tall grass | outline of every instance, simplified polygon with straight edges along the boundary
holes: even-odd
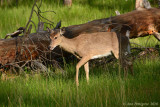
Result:
[[[68,66],[66,66],[64,75],[55,73],[47,77],[42,76],[38,74],[33,75],[25,77],[17,77],[16,79],[4,81],[0,81],[0,106],[29,106],[27,107],[36,106],[61,106],[59,107],[66,106],[122,106],[126,105],[130,103],[136,105],[137,103],[141,104],[146,103],[150,104],[153,103],[159,104],[160,102],[159,98],[160,92],[159,93],[160,85],[159,87],[160,82],[159,81],[160,59],[155,59],[151,61],[148,59],[144,60],[137,60],[134,66],[135,76],[128,75],[128,78],[119,78],[118,73],[116,69],[118,69],[118,65],[113,68],[113,66],[109,64],[104,67],[100,66],[95,68],[91,68],[90,73],[90,83],[87,85],[84,72],[81,68],[80,75],[80,85],[77,91],[74,78],[75,76],[75,67],[72,63]],[[113,69],[106,70],[112,66]]]

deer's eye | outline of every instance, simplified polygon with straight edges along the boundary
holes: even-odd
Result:
[[[57,37],[54,37],[54,39],[57,39]]]

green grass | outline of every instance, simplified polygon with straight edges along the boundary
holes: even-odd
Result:
[[[72,25],[85,23],[92,20],[97,19],[109,17],[112,15],[113,17],[115,14],[115,10],[119,10],[121,13],[128,12],[134,9],[134,0],[128,0],[127,2],[123,0],[98,0],[73,0],[73,4],[71,8],[65,7],[62,5],[62,1],[51,1],[47,0],[49,1],[44,1],[40,9],[43,11],[45,11],[52,10],[56,12],[56,14],[50,13],[43,13],[42,15],[52,21],[55,22],[54,26],[58,21],[62,20],[62,27]],[[31,10],[31,7],[33,3],[32,1],[24,2],[22,5],[21,0],[20,1],[19,5],[17,8],[13,3],[13,6],[7,6],[0,8],[0,37],[3,38],[6,34],[14,31],[20,27],[21,26],[25,26],[29,18]],[[36,15],[35,13],[32,20],[37,24],[38,22]],[[32,32],[36,31],[35,30],[34,28]]]
[[[159,98],[160,94],[160,80],[160,57],[153,58],[152,56],[147,58],[146,57],[137,59],[134,63],[134,68],[135,76],[128,75],[125,79],[122,72],[122,78],[119,78],[118,73],[118,66],[117,62],[106,64],[102,66],[100,65],[94,66],[91,62],[90,67],[90,83],[86,84],[85,73],[82,67],[80,70],[80,75],[79,79],[80,83],[78,90],[77,90],[75,82],[75,66],[77,61],[70,62],[64,66],[64,73],[59,72],[59,69],[54,69],[48,72],[47,71],[47,76],[39,73],[35,74],[27,73],[25,77],[23,76],[18,76],[14,79],[4,80],[4,81],[0,79],[0,107],[7,106],[12,107],[21,106],[26,107],[43,106],[56,106],[60,107],[67,106],[83,106],[110,106],[112,107],[129,105],[138,106],[138,104],[142,104],[147,103],[150,107],[152,102],[159,106],[160,102]],[[54,25],[60,20],[62,20],[62,27],[72,25],[85,23],[92,20],[97,19],[109,17],[115,15],[115,10],[119,10],[122,14],[130,11],[134,9],[135,0],[128,0],[127,2],[124,0],[73,0],[73,4],[71,8],[65,7],[62,4],[62,0],[45,0],[42,5],[41,9],[42,11],[53,10],[57,13],[56,14],[50,13],[44,13],[43,16],[56,23]],[[0,7],[0,38],[4,38],[5,35],[14,31],[21,26],[25,26],[29,18],[33,1],[31,0],[27,0],[27,2],[23,2],[23,0],[19,0],[19,4],[17,8],[14,2],[7,6]],[[132,39],[131,41],[139,44],[145,47],[146,46],[152,47],[160,43],[153,37],[149,38],[149,36],[147,37]],[[36,15],[34,13],[33,20],[37,25],[38,21]],[[151,5],[155,5],[153,1],[151,0],[153,4]],[[31,32],[35,32],[34,28]],[[148,44],[147,41],[148,37],[149,39]]]
[[[52,75],[45,77],[39,74],[32,75],[25,77],[18,77],[12,80],[0,81],[0,106],[29,106],[27,107],[35,106],[61,106],[59,107],[68,106],[81,106],[79,107],[86,106],[122,106],[123,104],[134,103],[132,104],[139,103],[150,103],[154,102],[159,104],[160,102],[159,97],[160,93],[159,89],[160,89],[159,83],[160,84],[159,78],[160,74],[160,59],[153,59],[152,62],[149,58],[145,60],[136,60],[134,66],[135,76],[128,75],[127,79],[125,77],[119,78],[117,70],[118,70],[118,66],[116,63],[114,68],[111,63],[104,67],[100,66],[95,68],[90,68],[90,83],[88,84],[86,83],[85,74],[83,69],[81,69],[80,74],[80,85],[77,91],[75,80],[75,64],[71,63],[65,67],[64,71],[66,71],[63,75],[59,73],[52,73]],[[112,69],[107,70],[111,67]]]

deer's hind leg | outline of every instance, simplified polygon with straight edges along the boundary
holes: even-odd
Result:
[[[119,65],[120,63],[119,70],[119,75],[121,75],[121,68],[123,68],[124,72],[124,76],[127,76],[128,74],[128,66],[129,66],[127,61],[129,60],[126,60],[126,55],[125,57],[124,53],[122,53],[123,50],[119,51],[121,52],[118,51],[113,51],[114,56],[118,59],[119,59]]]
[[[119,73],[119,77],[121,73],[121,69],[120,71],[122,65],[121,61],[122,63],[121,58],[121,57],[119,53],[119,51],[115,50],[112,51],[116,59],[119,59],[119,65],[120,63],[119,67],[119,71],[118,69]]]
[[[124,70],[124,76],[126,77],[128,75],[128,71],[130,71],[132,75],[134,75],[133,70],[133,63],[131,62],[134,62],[126,57],[128,56],[123,55],[122,59],[121,60],[121,64]]]
[[[129,69],[132,75],[134,75],[133,68],[133,61],[129,60],[127,60],[127,66]]]
[[[89,82],[89,62],[87,62],[84,66],[84,67],[86,74],[86,78],[88,84]]]

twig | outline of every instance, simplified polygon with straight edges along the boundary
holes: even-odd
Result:
[[[37,0],[35,0],[34,4],[33,4],[30,16],[28,21],[25,27],[25,29],[27,29],[29,24],[31,21],[32,16],[34,11],[33,11],[36,4]],[[25,30],[24,34],[25,36],[23,37],[27,37],[26,32],[28,30]]]
[[[145,45],[145,47],[146,47],[149,40],[151,36],[150,34]]]
[[[45,11],[40,13],[52,12],[56,14],[56,12],[54,11]]]

